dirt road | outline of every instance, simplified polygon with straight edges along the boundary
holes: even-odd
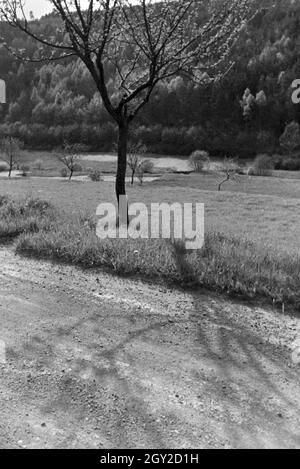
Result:
[[[291,360],[292,346],[300,335],[300,320],[261,309],[235,304],[213,295],[188,293],[131,280],[120,279],[103,273],[83,272],[72,267],[25,260],[15,256],[11,250],[4,248],[0,250],[0,340],[5,343],[6,357],[0,364],[0,448],[212,448],[281,447],[300,448],[300,367]]]

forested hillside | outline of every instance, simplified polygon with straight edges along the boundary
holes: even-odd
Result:
[[[287,123],[296,120],[300,123],[300,105],[293,104],[291,97],[293,80],[300,78],[300,2],[284,0],[277,3],[276,7],[261,13],[251,24],[234,50],[236,65],[222,82],[214,85],[198,86],[180,76],[158,86],[149,104],[139,116],[134,129],[133,138],[142,141],[152,153],[189,155],[195,149],[207,150],[211,155],[230,155],[248,159],[258,153],[279,152],[279,139]],[[27,147],[44,149],[58,146],[65,142],[87,144],[92,150],[105,151],[112,149],[115,141],[115,127],[103,106],[99,95],[89,74],[82,63],[70,58],[60,62],[36,63],[22,62],[9,53],[3,45],[0,51],[0,76],[8,83],[8,104],[2,107],[0,115],[0,131],[2,135],[10,133],[24,140]],[[1,33],[7,44],[31,57],[38,57],[40,46],[27,36],[2,24]],[[35,26],[45,37],[60,34],[58,19],[53,15],[49,15],[35,22]],[[114,93],[113,75],[109,84],[110,92]]]

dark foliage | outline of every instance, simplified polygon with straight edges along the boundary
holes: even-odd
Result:
[[[149,103],[138,117],[134,131],[134,138],[148,147],[148,151],[166,154],[189,155],[196,150],[204,150],[213,156],[229,155],[244,158],[252,158],[258,153],[280,152],[279,138],[283,133],[287,123],[293,121],[300,122],[300,107],[291,102],[292,82],[300,76],[299,42],[300,38],[300,4],[291,0],[280,0],[274,8],[263,13],[253,22],[236,47],[236,66],[219,85],[208,85],[199,87],[179,76],[158,85]],[[12,135],[23,140],[27,148],[48,149],[59,146],[66,142],[70,144],[83,143],[95,151],[107,151],[112,149],[116,138],[116,128],[104,107],[90,75],[80,62],[70,58],[58,63],[41,64],[37,63],[21,63],[2,47],[0,51],[0,63],[1,77],[7,81],[9,105],[0,107],[0,131],[2,135]],[[39,45],[17,30],[10,30],[5,24],[1,24],[1,35],[5,36],[8,44],[17,49],[27,49],[33,57]],[[54,14],[35,22],[36,29],[47,37],[55,33],[59,19]],[[241,101],[246,89],[250,91],[249,106],[241,106]],[[281,162],[278,167],[297,167],[293,158],[293,162]],[[109,86],[113,90],[113,79]]]

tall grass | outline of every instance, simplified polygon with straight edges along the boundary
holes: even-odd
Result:
[[[25,233],[19,237],[16,249],[18,253],[29,256],[57,260],[87,267],[102,267],[107,268],[119,274],[138,274],[148,279],[157,280],[161,279],[186,287],[203,287],[249,298],[265,297],[273,302],[289,304],[298,309],[300,308],[300,258],[282,254],[268,248],[259,247],[246,239],[240,239],[213,232],[207,233],[204,247],[200,250],[186,252],[183,243],[160,240],[99,240],[96,235],[94,221],[81,218],[61,220],[50,230],[43,230],[33,233]]]
[[[204,248],[187,252],[182,242],[174,242],[163,240],[99,240],[96,235],[95,221],[84,215],[73,217],[57,211],[48,202],[28,197],[22,200],[15,200],[5,196],[0,196],[0,239],[17,236],[16,251],[20,254],[70,263],[89,268],[106,268],[118,274],[139,275],[152,280],[164,280],[185,287],[203,287],[249,298],[265,298],[277,303],[284,303],[300,310],[300,257],[281,253],[267,247],[259,246],[248,240],[233,237],[214,232],[206,233]]]
[[[47,230],[51,229],[56,221],[56,211],[48,202],[30,197],[20,200],[15,200],[6,196],[0,196],[0,240],[17,237],[22,233],[33,233],[42,230]]]

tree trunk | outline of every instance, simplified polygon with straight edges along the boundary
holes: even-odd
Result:
[[[10,179],[13,167],[13,158],[12,154],[10,154],[9,165],[9,177]]]
[[[118,164],[116,182],[116,194],[118,203],[122,195],[126,196],[126,186],[125,182],[127,165],[127,151],[128,129],[128,125],[124,123],[124,124],[119,125],[118,151]]]
[[[135,172],[133,169],[132,174],[131,184],[133,187],[134,183]]]
[[[72,171],[71,169],[70,174],[69,180],[70,182],[73,176],[73,170]]]
[[[118,128],[119,133],[118,140],[118,163],[116,181],[116,185],[115,187],[117,200],[119,209],[120,209],[120,196],[126,196],[126,181],[127,159],[128,132],[128,123],[123,123],[119,125],[119,130]],[[119,224],[123,224],[126,220],[121,220],[120,217],[121,214],[119,212]],[[128,225],[128,212],[127,214],[127,223]]]
[[[230,178],[228,175],[227,178],[220,183],[218,189],[219,192],[221,192],[222,185],[231,179]]]

